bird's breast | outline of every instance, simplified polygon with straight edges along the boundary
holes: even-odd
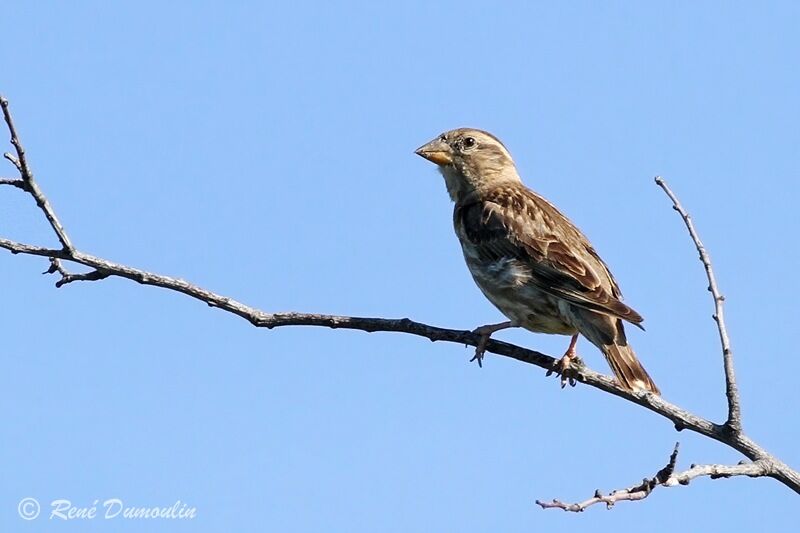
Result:
[[[531,268],[515,258],[501,258],[493,260],[481,259],[474,248],[468,243],[462,243],[465,260],[474,280],[488,300],[508,318],[526,329],[537,332],[563,334],[572,334],[576,331],[569,318],[569,314],[565,302],[537,288],[531,281]]]

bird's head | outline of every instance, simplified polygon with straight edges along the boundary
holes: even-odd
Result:
[[[417,149],[415,153],[437,165],[444,176],[448,191],[455,202],[476,190],[497,185],[504,181],[520,181],[512,157],[501,141],[491,134],[482,130],[467,128],[460,128],[443,133],[433,140]]]

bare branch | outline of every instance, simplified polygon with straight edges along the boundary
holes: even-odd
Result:
[[[714,301],[715,311],[713,318],[717,324],[723,355],[724,369],[726,381],[726,393],[728,405],[728,415],[725,427],[734,434],[742,432],[740,400],[733,364],[733,354],[724,319],[723,303],[725,299],[719,290],[712,266],[710,256],[701,241],[691,218],[662,177],[658,176],[655,179],[657,185],[662,188],[673,203],[673,207],[681,216],[696,247],[708,278],[708,289],[711,293]]]
[[[231,298],[220,295],[180,279],[161,275],[116,263],[78,251],[72,253],[15,242],[0,238],[0,248],[8,249],[13,253],[56,258],[80,264],[106,273],[110,276],[126,278],[141,284],[159,287],[185,294],[208,305],[244,318],[256,327],[313,326],[374,332],[399,332],[423,337],[433,341],[445,341],[464,345],[477,346],[482,337],[470,331],[447,329],[416,322],[407,318],[395,319],[343,316],[311,313],[269,313],[246,305]],[[678,430],[687,429],[723,443],[739,451],[753,461],[767,457],[773,462],[769,474],[800,494],[800,474],[775,458],[744,434],[732,434],[722,426],[694,414],[655,395],[641,391],[629,391],[623,388],[612,378],[596,372],[586,367],[579,367],[574,377],[581,382],[639,405],[670,420]],[[486,352],[509,357],[550,371],[557,358],[512,344],[491,339],[486,346]]]
[[[603,502],[609,510],[617,501],[636,501],[648,497],[654,488],[665,483],[673,474],[676,464],[680,443],[676,443],[674,449],[669,458],[667,465],[656,473],[652,478],[644,478],[640,484],[628,488],[613,491],[606,496],[597,488],[593,497],[582,502],[571,504],[566,504],[556,499],[551,502],[536,501],[543,509],[556,508],[571,512],[583,512],[587,507]]]
[[[16,187],[22,190],[27,192],[27,187],[24,181],[20,179],[0,178],[0,185],[8,185]]]
[[[9,161],[16,167],[19,172],[22,172],[22,167],[19,160],[10,153],[6,152],[3,155],[5,159]]]
[[[765,459],[754,462],[745,462],[735,465],[692,465],[689,470],[678,473],[674,472],[678,455],[679,444],[677,442],[666,466],[651,478],[645,478],[640,484],[624,489],[614,490],[605,496],[600,490],[596,490],[594,496],[582,502],[567,504],[557,499],[547,502],[536,500],[536,504],[540,505],[543,509],[555,508],[570,512],[581,512],[593,505],[603,502],[609,510],[619,501],[637,501],[647,498],[657,486],[671,487],[682,485],[687,485],[694,479],[701,477],[708,477],[712,479],[727,478],[737,476],[759,477],[768,475],[768,463]]]
[[[482,336],[466,330],[447,329],[416,322],[407,318],[395,319],[343,316],[296,312],[268,313],[180,279],[138,269],[84,253],[74,248],[48,202],[34,180],[25,157],[25,152],[17,136],[6,100],[0,96],[0,102],[18,157],[7,156],[19,170],[22,179],[0,182],[22,188],[33,196],[62,244],[62,249],[47,248],[0,238],[0,247],[13,253],[51,258],[50,266],[45,273],[62,275],[57,287],[76,281],[95,281],[111,277],[119,277],[185,294],[208,305],[244,318],[256,327],[311,326],[357,330],[368,332],[397,332],[415,335],[434,341],[443,341],[476,346],[482,341]],[[578,381],[641,406],[671,421],[678,431],[687,429],[720,442],[740,452],[754,462],[736,466],[712,465],[696,467],[680,474],[673,474],[677,446],[669,465],[654,477],[655,485],[646,482],[626,490],[628,494],[594,495],[601,502],[643,499],[658,484],[669,486],[681,484],[699,476],[722,477],[734,475],[767,476],[776,479],[800,495],[800,474],[773,456],[731,424],[731,420],[738,421],[738,401],[731,367],[730,378],[733,388],[736,408],[725,425],[718,425],[648,392],[624,390],[614,379],[582,366],[575,370],[574,376]],[[551,370],[556,359],[548,355],[505,342],[488,340],[486,351]],[[721,313],[722,298],[718,294],[709,261],[704,260],[718,308],[717,315],[723,346],[727,346],[726,361],[730,353]],[[703,257],[705,253],[688,218],[672,193],[659,178],[659,182],[681,213]],[[71,274],[63,265],[62,260],[89,267],[90,273]],[[560,505],[545,504],[550,507]]]
[[[6,158],[13,163],[20,173],[21,178],[27,187],[27,191],[32,195],[36,202],[38,207],[42,210],[64,249],[70,251],[74,249],[61,223],[44,195],[37,185],[32,172],[28,164],[24,148],[18,136],[8,104],[8,100],[0,95],[0,106],[11,137],[10,141],[18,155],[15,159],[11,154],[5,154]]]
[[[105,271],[96,269],[86,273],[79,273],[77,274],[71,273],[64,268],[60,259],[52,257],[50,259],[50,267],[42,274],[50,274],[59,273],[62,277],[54,284],[58,288],[75,281],[98,281],[107,278],[111,274]]]
[[[753,462],[743,462],[736,465],[721,465],[717,464],[703,465],[692,465],[689,470],[674,474],[662,484],[668,487],[679,485],[688,485],[690,481],[698,477],[702,477],[706,476],[715,479],[728,478],[737,476],[760,477],[766,475],[768,468],[768,462],[765,460],[760,460]]]

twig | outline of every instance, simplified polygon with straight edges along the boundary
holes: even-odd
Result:
[[[71,273],[64,268],[60,259],[50,257],[50,267],[42,274],[50,274],[59,273],[62,277],[54,284],[58,288],[75,281],[98,281],[106,278],[110,276],[110,273],[102,270],[96,269],[90,272],[77,274]]]
[[[446,329],[413,321],[407,318],[395,319],[344,316],[307,313],[268,313],[215,293],[181,279],[165,276],[116,263],[84,253],[74,248],[41,191],[33,180],[22,146],[17,137],[6,100],[0,96],[0,101],[18,156],[7,156],[19,170],[27,191],[35,198],[62,244],[62,249],[47,248],[0,238],[0,247],[13,253],[51,258],[51,266],[45,273],[59,273],[62,277],[57,286],[80,280],[91,281],[112,277],[121,277],[145,284],[178,292],[245,319],[257,327],[271,328],[303,325],[377,332],[399,332],[423,337],[433,341],[443,341],[476,346],[481,342],[481,336],[465,330]],[[697,466],[683,474],[686,480],[702,475],[751,475],[755,477],[770,476],[800,494],[800,474],[772,455],[740,431],[730,431],[730,425],[719,425],[668,402],[659,396],[641,391],[632,392],[622,388],[611,378],[584,367],[576,369],[575,378],[583,383],[641,406],[671,421],[678,430],[687,429],[725,444],[739,451],[754,462],[747,465],[759,465],[757,469],[710,465],[718,469],[709,474]],[[548,355],[505,342],[490,340],[486,346],[486,351],[511,358],[549,370],[557,360]],[[70,274],[60,262],[67,261],[89,267],[93,271],[83,274]]]
[[[22,172],[22,167],[19,160],[9,152],[4,152],[3,157],[12,163],[19,172]]]
[[[24,181],[19,179],[0,178],[0,185],[8,185],[16,187],[24,191],[28,190],[26,185]]]
[[[28,164],[24,148],[18,136],[8,105],[8,100],[0,95],[0,106],[11,137],[10,141],[18,155],[15,159],[11,154],[5,154],[6,158],[13,163],[20,173],[22,180],[25,184],[29,193],[33,196],[38,206],[43,212],[65,251],[74,251],[74,248],[57,216],[39,187]]]
[[[581,512],[593,505],[603,502],[609,510],[619,501],[635,501],[647,498],[657,486],[672,487],[679,485],[687,485],[694,479],[701,477],[708,477],[712,479],[727,478],[737,476],[759,477],[767,475],[768,468],[768,461],[762,460],[732,465],[692,465],[689,470],[676,473],[675,470],[679,447],[677,442],[667,465],[651,478],[645,478],[640,484],[624,489],[614,490],[605,496],[600,490],[596,490],[594,496],[582,502],[568,504],[556,499],[549,502],[536,500],[536,504],[540,505],[543,509],[555,508],[570,512]]]
[[[588,507],[601,502],[606,504],[609,510],[617,501],[636,501],[648,497],[654,488],[665,483],[673,474],[676,464],[680,443],[676,443],[666,466],[660,470],[651,478],[646,478],[639,484],[628,488],[613,491],[606,496],[597,488],[593,497],[579,503],[566,504],[554,498],[551,502],[536,501],[543,509],[556,508],[572,512],[582,512]]]
[[[656,184],[661,187],[673,203],[673,207],[681,216],[696,247],[708,278],[708,289],[711,293],[714,301],[715,311],[713,318],[717,325],[722,349],[726,384],[726,392],[728,407],[728,417],[724,425],[726,429],[734,433],[742,432],[740,400],[735,375],[733,361],[733,354],[724,319],[723,303],[725,299],[719,290],[713,270],[710,256],[701,241],[690,216],[683,207],[673,192],[661,177],[657,176],[655,180]]]
[[[688,485],[690,481],[698,477],[706,476],[712,479],[728,478],[738,476],[758,477],[766,475],[768,468],[768,461],[764,460],[760,460],[753,462],[745,462],[735,465],[721,465],[717,464],[701,465],[692,465],[689,470],[674,474],[662,484],[668,487],[679,485]]]

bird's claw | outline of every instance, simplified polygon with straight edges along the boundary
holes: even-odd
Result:
[[[480,336],[480,339],[476,346],[475,354],[469,362],[477,361],[478,365],[482,368],[482,363],[488,343],[493,333],[498,330],[497,325],[488,325],[479,327],[473,330],[472,333]]]
[[[482,367],[482,361],[484,356],[485,350],[476,349],[474,356],[471,358],[469,362],[472,362],[477,361],[478,364],[481,369]]]
[[[575,354],[566,353],[562,358],[555,361],[552,368],[546,372],[546,376],[549,376],[553,374],[560,376],[560,381],[562,390],[568,384],[572,387],[576,386],[578,371],[583,365],[582,360]]]
[[[477,328],[472,332],[475,334],[480,335],[480,339],[476,347],[474,356],[470,360],[470,362],[476,361],[481,369],[482,367],[482,363],[485,353],[487,345],[491,337],[491,332],[482,331],[482,328]]]
[[[479,367],[482,367],[482,362],[487,346],[492,334],[498,331],[512,327],[516,327],[514,323],[510,321],[500,323],[484,325],[472,330],[472,334],[480,336],[479,340],[476,346],[475,354],[470,362],[477,360]]]

